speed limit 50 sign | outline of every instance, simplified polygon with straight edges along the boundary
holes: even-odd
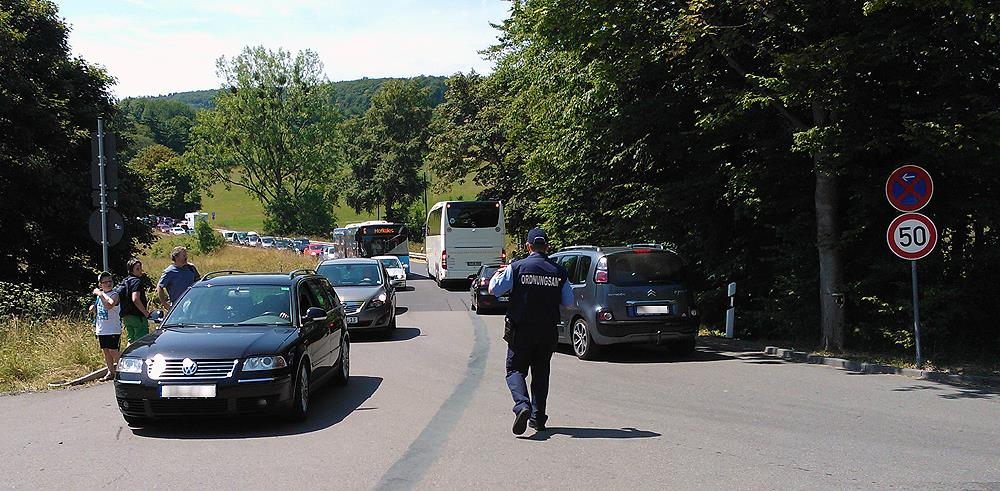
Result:
[[[931,219],[921,213],[905,213],[893,220],[887,229],[887,241],[890,249],[900,258],[913,261],[918,260],[928,255],[935,248],[938,238],[938,234],[935,226]]]

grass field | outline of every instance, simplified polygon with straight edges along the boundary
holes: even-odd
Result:
[[[0,392],[46,389],[48,383],[76,378],[104,366],[103,357],[94,336],[93,320],[82,315],[61,317],[41,321],[34,319],[0,319]],[[301,268],[313,268],[316,263],[315,259],[290,252],[225,246],[220,250],[204,255],[192,254],[190,259],[202,274],[219,270],[234,270],[268,272],[285,272]],[[154,282],[169,262],[164,251],[174,244],[171,237],[160,237],[160,243],[148,249],[157,253],[142,258],[144,267]],[[149,293],[149,300],[155,304],[155,294]]]
[[[213,197],[203,197],[201,211],[209,213],[216,212],[216,220],[211,224],[214,228],[247,231],[253,230],[262,233],[264,216],[262,205],[242,188],[236,187],[226,191],[224,184],[220,183],[212,187]],[[467,180],[463,183],[457,184],[445,193],[428,192],[428,206],[442,200],[463,199],[474,199],[482,188]],[[335,207],[335,213],[338,226],[355,222],[378,219],[375,214],[356,213],[342,202]]]

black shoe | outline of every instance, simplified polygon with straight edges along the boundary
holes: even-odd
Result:
[[[516,435],[521,435],[525,432],[529,417],[530,417],[530,409],[526,408],[518,412],[515,418],[512,428],[512,432]]]
[[[535,420],[531,418],[528,422],[528,426],[532,428],[537,432],[545,431],[548,429],[547,428],[544,423],[539,423]]]

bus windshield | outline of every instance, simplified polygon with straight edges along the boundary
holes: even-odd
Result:
[[[447,211],[448,221],[448,225],[453,228],[481,228],[488,227],[490,228],[499,226],[500,209],[497,202],[489,201],[478,201],[474,202],[457,202],[449,203]]]

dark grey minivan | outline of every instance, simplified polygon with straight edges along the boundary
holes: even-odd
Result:
[[[639,244],[621,247],[576,246],[564,248],[550,256],[568,271],[575,299],[573,308],[562,308],[558,342],[570,344],[575,354],[582,359],[595,359],[603,346],[618,344],[667,344],[675,354],[688,354],[694,351],[699,323],[698,311],[689,284],[685,263],[677,253],[652,244]]]

